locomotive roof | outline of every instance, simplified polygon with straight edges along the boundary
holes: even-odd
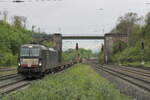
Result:
[[[55,50],[53,48],[49,48],[49,50],[55,52]]]
[[[44,46],[39,44],[25,44],[20,47],[38,47],[43,49],[47,49],[48,48]]]
[[[20,47],[38,47],[45,50],[49,50],[53,52],[54,52],[56,51],[52,48],[49,48],[43,45],[37,44],[25,44]]]

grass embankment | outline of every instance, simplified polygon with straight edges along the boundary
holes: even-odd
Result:
[[[6,96],[1,99],[5,100],[48,100],[129,100],[129,98],[121,94],[114,88],[112,84],[111,84],[105,79],[101,77],[87,65],[82,64],[78,64],[62,73],[55,74],[47,76],[42,80],[37,81],[33,82],[30,88],[23,90],[9,96]]]

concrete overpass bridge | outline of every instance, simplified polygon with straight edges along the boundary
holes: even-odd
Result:
[[[59,53],[60,57],[60,61],[61,60],[62,44],[62,40],[104,40],[104,56],[105,62],[108,62],[109,61],[109,57],[111,54],[113,50],[113,43],[117,41],[118,40],[119,40],[123,41],[127,43],[128,41],[128,36],[127,34],[117,33],[107,33],[103,36],[94,35],[90,36],[86,35],[88,36],[82,36],[84,35],[79,36],[67,35],[62,35],[58,33],[54,34],[33,34],[33,39],[36,41],[41,41],[46,40],[55,42],[56,46],[54,47],[60,54]]]

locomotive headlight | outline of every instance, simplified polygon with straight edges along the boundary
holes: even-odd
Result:
[[[42,63],[40,61],[39,66],[42,66]]]
[[[19,66],[22,64],[18,63],[18,67]]]

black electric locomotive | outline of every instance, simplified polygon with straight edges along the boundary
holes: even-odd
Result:
[[[49,48],[45,46],[38,44],[24,44],[26,45],[22,45],[20,50],[20,54],[18,60],[18,73],[24,75],[24,76],[29,78],[34,77],[38,77],[36,78],[44,76],[44,74],[50,72],[54,70],[58,67],[60,63],[58,57],[59,59],[58,55],[59,56],[57,51],[51,48]]]

